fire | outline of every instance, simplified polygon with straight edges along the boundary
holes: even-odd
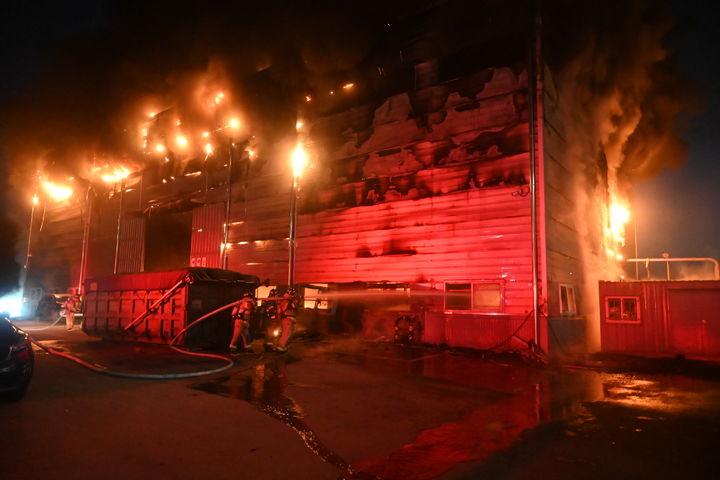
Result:
[[[36,206],[39,204],[39,199],[37,195],[38,194],[34,194],[32,200],[32,204]]]
[[[42,184],[44,189],[53,199],[58,200],[65,200],[71,197],[73,193],[72,188],[64,186],[57,185],[51,182],[47,181]]]
[[[295,179],[298,179],[301,175],[304,168],[307,162],[307,155],[305,151],[301,142],[298,142],[292,154],[291,158],[293,169],[293,175]]]
[[[188,144],[188,139],[184,136],[180,134],[179,133],[176,137],[176,142],[178,146],[178,147],[185,148]]]
[[[130,175],[131,171],[125,167],[121,167],[117,168],[111,173],[103,174],[101,177],[102,181],[109,183],[115,183],[126,178]]]
[[[229,121],[229,127],[233,129],[238,129],[240,125],[240,122],[238,118],[231,118]]]
[[[348,90],[353,88],[355,85],[354,83],[350,82],[345,84],[341,87],[345,90]]]
[[[630,221],[630,210],[619,204],[613,204],[610,208],[609,216],[610,224],[610,234],[615,241],[621,246],[625,246],[625,225]]]
[[[303,122],[302,120],[297,120],[296,123],[296,130],[298,131],[303,128],[304,123]]]
[[[163,153],[165,150],[165,146],[162,144],[158,143],[155,147],[155,150],[159,153]]]
[[[213,152],[213,146],[209,143],[205,145],[204,150],[207,155],[211,155]]]

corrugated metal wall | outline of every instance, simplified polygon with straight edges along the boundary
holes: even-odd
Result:
[[[602,350],[606,352],[686,354],[713,356],[720,356],[720,291],[720,281],[685,281],[651,282],[600,282],[600,314],[602,338]],[[614,323],[608,321],[606,301],[607,297],[637,297],[639,301],[639,321],[635,323]]]
[[[120,227],[120,231],[118,251],[118,266],[117,273],[134,273],[143,271],[146,222],[145,216],[129,215],[123,215],[122,221]]]
[[[504,317],[465,314],[428,319],[428,336],[433,342],[463,346],[486,347],[508,338],[532,308],[532,271],[527,110],[523,94],[527,82],[523,72],[517,75],[508,69],[494,69],[475,85],[464,84],[472,93],[458,94],[450,84],[389,98],[379,107],[361,107],[317,120],[312,126],[311,137],[321,151],[322,170],[308,173],[302,180],[298,217],[296,281],[334,283],[389,281],[428,284],[442,291],[445,281],[501,280],[504,287]],[[240,223],[230,229],[229,268],[284,284],[287,277],[290,180],[287,175],[267,173],[246,185],[233,207],[232,220]],[[528,322],[519,334],[532,339],[532,322]]]
[[[224,233],[223,229],[225,218],[225,204],[219,203],[201,206],[193,211],[191,249],[189,267],[202,267],[221,268],[221,245],[224,240]]]

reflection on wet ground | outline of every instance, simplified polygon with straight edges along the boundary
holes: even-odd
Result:
[[[385,344],[345,351],[331,349],[320,352],[322,358],[362,367],[380,375],[399,375],[419,381],[445,382],[449,385],[462,385],[505,393],[502,399],[484,405],[459,419],[419,432],[413,441],[382,457],[370,458],[350,464],[325,445],[305,421],[302,407],[287,395],[286,362],[292,357],[268,357],[249,369],[208,382],[194,384],[192,388],[249,402],[267,414],[292,428],[315,454],[341,471],[341,478],[365,478],[430,480],[444,474],[461,462],[484,459],[495,453],[508,449],[527,432],[542,424],[563,420],[568,426],[567,435],[574,435],[572,428],[598,421],[587,406],[602,403],[642,409],[644,413],[633,418],[645,422],[663,420],[663,414],[688,410],[715,410],[720,403],[720,386],[713,382],[672,375],[645,375],[609,374],[586,369],[532,368],[519,363],[495,362],[435,349],[406,348]],[[323,389],[323,385],[312,385],[308,388]]]
[[[215,381],[195,384],[191,388],[209,393],[235,398],[249,402],[273,418],[280,421],[295,431],[310,450],[326,462],[337,467],[341,473],[341,479],[346,480],[355,479],[359,480],[376,478],[358,471],[342,458],[320,441],[315,432],[307,425],[303,419],[304,414],[301,406],[285,394],[287,385],[286,368],[287,357],[274,356],[259,364],[253,366],[248,372],[241,375],[223,376]]]

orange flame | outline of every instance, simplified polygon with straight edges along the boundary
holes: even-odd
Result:
[[[303,170],[307,162],[307,155],[305,151],[301,142],[298,142],[292,154],[291,160],[293,169],[293,177],[297,180],[301,175]]]
[[[47,181],[42,184],[44,189],[49,196],[55,200],[65,200],[71,197],[73,193],[72,188],[55,184],[51,182]]]

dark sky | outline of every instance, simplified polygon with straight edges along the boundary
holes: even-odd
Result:
[[[720,90],[716,86],[719,76],[718,26],[712,2],[670,0],[678,18],[678,27],[667,43],[676,51],[682,69],[697,82],[702,92],[701,111],[694,115],[683,135],[689,146],[689,155],[684,167],[676,171],[666,171],[654,179],[636,186],[636,213],[638,220],[639,256],[657,256],[666,251],[673,256],[720,256],[720,187],[717,182],[720,178]],[[0,103],[21,92],[28,80],[37,77],[52,60],[51,53],[57,46],[79,37],[88,39],[101,38],[108,27],[104,2],[97,0],[64,2],[3,1],[0,17],[0,49],[3,66],[0,78]],[[138,15],[143,15],[143,8],[138,4]],[[5,210],[4,201],[0,206],[0,211]]]
[[[720,258],[720,89],[717,84],[720,77],[720,34],[716,2],[673,0],[671,4],[678,17],[678,29],[669,39],[668,45],[677,51],[680,68],[700,85],[701,110],[690,119],[689,126],[681,133],[689,146],[688,159],[680,170],[664,172],[657,177],[636,187],[636,213],[638,220],[639,257],[658,256],[665,251],[674,257],[709,257]]]

